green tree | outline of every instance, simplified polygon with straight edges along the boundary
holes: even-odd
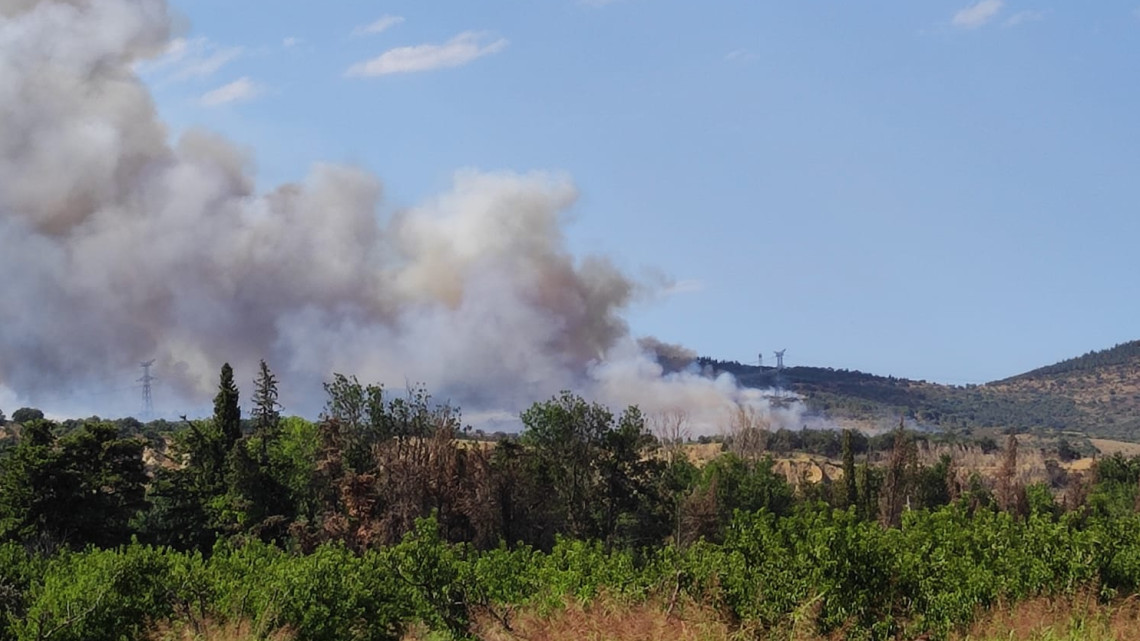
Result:
[[[536,403],[520,415],[524,428],[520,438],[522,444],[532,449],[535,464],[533,472],[541,479],[541,483],[552,489],[551,515],[560,523],[558,529],[576,537],[599,538],[602,530],[596,509],[599,505],[599,476],[597,467],[606,434],[610,429],[614,417],[608,409],[596,403],[592,404],[565,390],[560,396],[543,403]]]
[[[347,377],[338,373],[333,375],[333,380],[324,384],[327,400],[321,423],[321,438],[325,451],[326,466],[336,478],[343,472],[361,474],[375,465],[372,455],[375,446],[393,435],[395,421],[389,418],[385,409],[383,387],[378,385],[363,385],[354,377]],[[407,419],[406,405],[400,405],[401,413]]]
[[[23,407],[18,409],[12,414],[12,422],[23,424],[38,420],[44,419],[44,415],[41,410],[34,408]]]
[[[254,434],[260,438],[263,446],[263,454],[268,451],[268,443],[278,438],[280,427],[280,406],[278,400],[277,380],[263,359],[259,365],[259,373],[255,381],[255,389],[253,397],[253,406],[251,410],[251,418],[253,422]]]
[[[950,454],[943,454],[935,465],[919,467],[915,476],[915,495],[920,506],[926,508],[936,508],[950,503],[952,499],[951,493],[953,480],[953,460]]]
[[[0,538],[26,542],[38,539],[51,545],[64,544],[79,547],[90,544],[111,546],[127,542],[130,534],[129,522],[144,505],[144,487],[147,479],[142,459],[143,444],[140,440],[120,438],[114,424],[102,422],[86,422],[67,436],[57,439],[52,433],[53,423],[41,420],[27,423],[18,445],[0,461]]]
[[[646,428],[643,416],[636,407],[630,407],[615,421],[613,414],[604,406],[589,402],[569,391],[544,403],[537,403],[520,415],[525,428],[519,438],[532,457],[530,471],[539,486],[552,488],[554,500],[549,504],[549,515],[557,525],[556,529],[575,537],[602,540],[610,546],[649,536],[641,527],[648,525],[651,531],[669,532],[672,521],[659,486],[653,482],[661,463],[646,456],[646,452],[656,441]],[[637,514],[648,519],[653,518],[639,524]]]
[[[783,475],[775,472],[773,460],[769,457],[757,460],[746,460],[732,454],[724,454],[705,466],[703,484],[714,491],[716,499],[719,525],[721,529],[727,526],[736,511],[753,512],[763,509],[773,514],[780,515],[789,513],[793,504],[793,492]]]
[[[150,541],[183,549],[209,550],[220,533],[236,533],[250,521],[246,512],[249,506],[242,498],[242,492],[232,492],[233,483],[245,483],[256,468],[257,455],[250,459],[244,444],[241,453],[234,453],[242,437],[238,389],[234,381],[232,367],[226,362],[220,370],[219,390],[214,400],[214,414],[211,421],[190,421],[183,418],[185,428],[175,436],[173,445],[174,459],[182,465],[172,469],[160,468],[149,490],[149,498],[153,507],[140,524],[141,533]]]
[[[842,465],[844,481],[845,493],[844,497],[845,501],[844,507],[855,506],[858,502],[858,494],[855,463],[855,456],[852,441],[852,432],[848,429],[844,429],[842,439]]]
[[[239,402],[239,391],[234,381],[233,370],[229,363],[224,363],[220,373],[219,390],[214,399],[214,421],[223,438],[223,444],[226,451],[230,450],[241,436],[241,416]]]

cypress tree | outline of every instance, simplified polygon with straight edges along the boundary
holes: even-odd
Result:
[[[846,506],[850,507],[858,504],[858,495],[855,464],[855,460],[852,442],[852,432],[846,428],[843,432],[842,443],[843,473],[844,477]]]
[[[225,363],[221,368],[219,390],[214,400],[214,420],[216,428],[222,435],[224,448],[227,453],[241,437],[241,420],[239,402],[239,392],[234,381],[233,370],[229,363]]]

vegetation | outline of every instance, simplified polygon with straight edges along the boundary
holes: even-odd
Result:
[[[872,422],[896,420],[899,415],[916,425],[967,434],[979,430],[1010,430],[1019,432],[1058,433],[1066,430],[1106,438],[1140,441],[1140,341],[1133,341],[984,385],[943,385],[841,369],[806,367],[773,368],[743,365],[737,362],[700,358],[697,363],[709,372],[731,372],[743,384],[754,387],[788,389],[803,397],[811,410],[833,417]]]
[[[1079,371],[1091,371],[1111,366],[1135,364],[1140,358],[1140,340],[1120,344],[1105,350],[1091,351],[1084,355],[1059,362],[1055,364],[1036,369],[1008,380],[1040,378],[1047,376],[1063,374]]]
[[[264,363],[255,382],[250,419],[242,421],[232,369],[222,368],[213,418],[179,425],[163,458],[146,470],[147,426],[91,420],[64,426],[31,417],[0,461],[0,640],[186,639],[219,634],[252,639],[399,639],[411,633],[461,639],[533,629],[535,618],[554,620],[593,609],[651,613],[663,634],[680,638],[811,638],[947,638],[968,633],[1005,609],[1040,600],[1121,604],[1140,591],[1140,460],[1118,455],[1102,459],[1088,475],[1060,474],[1055,485],[1028,485],[1017,475],[1022,445],[1010,435],[992,476],[964,476],[952,454],[924,464],[914,434],[900,429],[874,440],[857,433],[766,433],[747,415],[728,450],[701,468],[660,448],[636,407],[616,414],[567,392],[524,411],[522,434],[490,444],[459,442],[464,432],[458,412],[417,389],[398,395],[338,374],[327,385],[327,409],[319,422],[280,417],[275,378]],[[764,448],[798,439],[842,459],[843,482],[790,486]],[[687,637],[675,623],[692,614],[706,637]],[[866,461],[875,449],[883,449],[882,466]]]

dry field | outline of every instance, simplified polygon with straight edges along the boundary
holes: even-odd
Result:
[[[1129,457],[1136,456],[1140,456],[1140,443],[1135,443],[1102,439],[1090,439],[1090,441],[1103,455],[1110,456],[1114,454],[1119,453]]]

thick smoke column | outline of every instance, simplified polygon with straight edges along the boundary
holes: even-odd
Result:
[[[564,245],[559,215],[576,200],[573,184],[561,175],[460,172],[448,194],[384,220],[378,217],[383,187],[375,176],[351,167],[318,165],[303,182],[255,194],[249,158],[223,138],[193,130],[171,145],[150,96],[131,66],[161,52],[169,41],[169,10],[161,0],[0,0],[0,358],[0,396],[47,404],[83,398],[114,399],[116,412],[135,409],[129,382],[139,361],[157,358],[155,369],[165,387],[193,404],[210,397],[223,360],[251,376],[258,359],[265,358],[287,383],[284,393],[291,410],[312,412],[319,407],[320,383],[335,370],[401,387],[405,380],[425,382],[433,392],[471,409],[513,410],[568,387],[613,404],[644,403],[648,411],[678,403],[720,412],[745,399],[734,383],[681,373],[664,376],[660,366],[630,338],[621,314],[640,288],[603,258],[575,259]]]

